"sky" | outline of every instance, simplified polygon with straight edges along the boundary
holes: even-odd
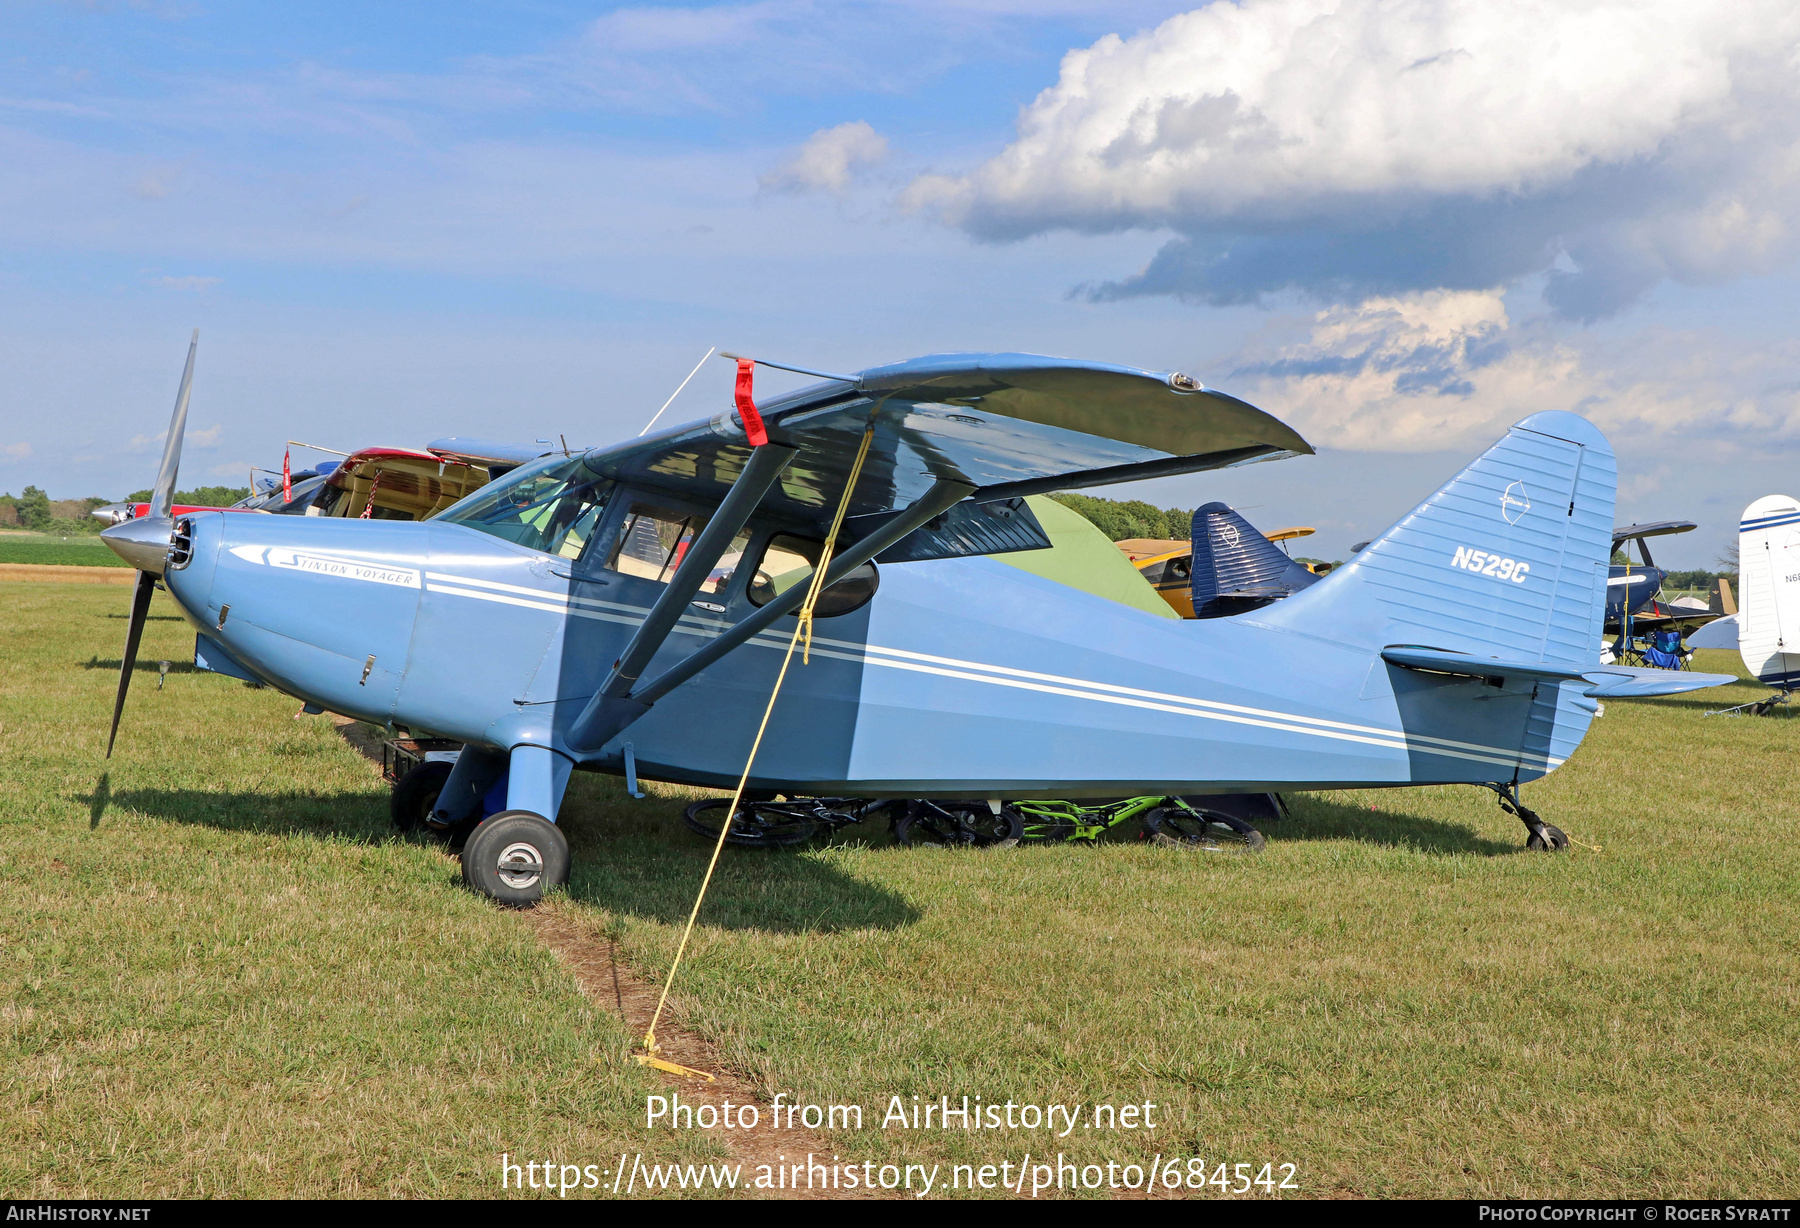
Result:
[[[1528,412],[1572,409],[1601,425],[1621,457],[1619,521],[1691,518],[1702,526],[1658,550],[1663,564],[1710,567],[1754,497],[1792,492],[1800,422],[1800,12],[1792,3],[1647,0],[1260,0],[1202,5],[1131,0],[763,0],[705,5],[229,3],[218,0],[12,0],[0,15],[0,489],[114,497],[151,482],[191,329],[202,330],[182,484],[243,483],[251,466],[278,467],[288,438],[344,449],[466,435],[600,445],[637,432],[711,346],[827,370],[854,370],[931,352],[1019,350],[1183,371],[1258,405],[1301,431],[1319,455],[1108,490],[1167,506],[1226,499],[1261,527],[1317,526],[1302,552],[1333,559],[1390,524]],[[664,422],[706,417],[728,405],[732,365],[713,358],[670,408]]]

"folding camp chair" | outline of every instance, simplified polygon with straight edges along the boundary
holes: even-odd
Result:
[[[1668,629],[1655,631],[1649,638],[1649,644],[1641,651],[1645,664],[1659,668],[1673,670],[1688,669],[1692,651],[1683,647],[1681,633],[1677,630]]]

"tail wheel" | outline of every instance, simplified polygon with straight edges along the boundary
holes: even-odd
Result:
[[[1266,838],[1247,823],[1234,817],[1215,812],[1194,810],[1183,807],[1159,807],[1146,813],[1143,820],[1144,835],[1160,845],[1192,847],[1213,851],[1251,854],[1260,852],[1266,845]]]
[[[502,811],[484,820],[468,838],[461,856],[464,883],[501,903],[523,908],[534,904],[549,890],[567,883],[570,861],[567,839],[556,825],[531,811]]]
[[[792,804],[747,801],[742,804],[732,819],[726,842],[743,847],[782,847],[803,843],[814,835],[817,825],[815,820]],[[731,798],[711,798],[692,803],[683,811],[683,822],[694,832],[713,842],[718,840]]]
[[[1535,851],[1553,852],[1567,849],[1569,842],[1566,834],[1552,824],[1542,823],[1528,838],[1526,845],[1527,849]]]
[[[1018,843],[1023,833],[1023,817],[1013,807],[1002,807],[997,815],[986,803],[920,801],[912,804],[894,823],[895,838],[899,844],[945,847],[1010,847]]]
[[[450,762],[429,761],[415,765],[394,785],[390,799],[391,816],[397,829],[404,833],[426,830],[437,800],[452,770]]]

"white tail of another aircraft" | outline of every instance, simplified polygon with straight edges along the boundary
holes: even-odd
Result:
[[[1740,526],[1739,556],[1741,589],[1738,622],[1738,645],[1745,667],[1763,682],[1783,690],[1800,687],[1800,503],[1791,497],[1776,495],[1759,498],[1745,509]]]

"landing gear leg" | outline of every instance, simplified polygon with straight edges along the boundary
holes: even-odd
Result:
[[[506,771],[508,760],[505,752],[468,744],[460,753],[449,775],[444,781],[422,826],[427,833],[447,839],[452,850],[460,849],[467,836],[482,819],[482,799]]]
[[[1518,817],[1530,832],[1525,846],[1530,850],[1554,852],[1567,848],[1569,843],[1567,836],[1558,828],[1545,822],[1536,813],[1525,806],[1519,798],[1516,785],[1495,783],[1484,786],[1495,792],[1503,810]]]
[[[524,745],[514,747],[507,758],[507,809],[482,820],[468,837],[461,855],[464,883],[506,905],[524,908],[536,903],[546,891],[567,883],[570,861],[567,840],[554,823],[573,765],[571,760],[546,748]]]

